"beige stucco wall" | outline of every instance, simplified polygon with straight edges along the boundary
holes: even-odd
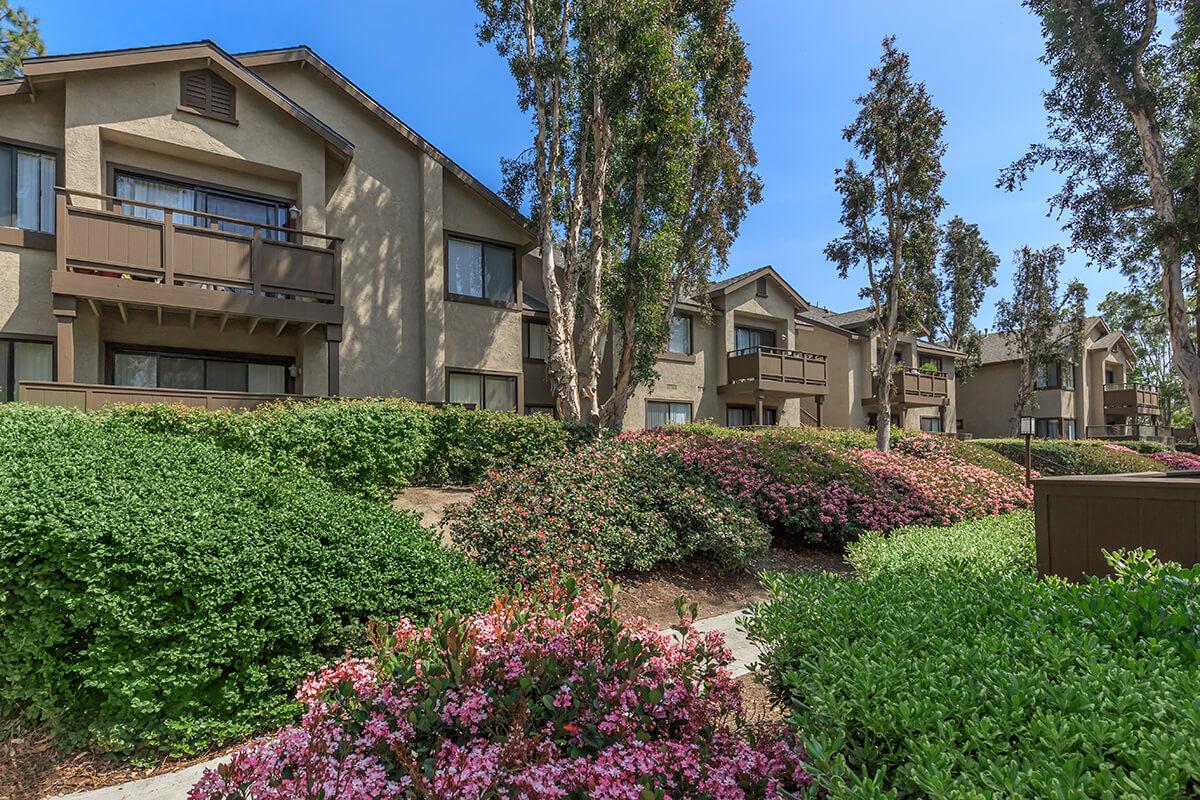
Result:
[[[806,325],[795,329],[795,344],[793,349],[825,355],[827,359],[827,369],[828,393],[824,398],[822,406],[822,424],[827,427],[852,427],[851,416],[853,410],[850,401],[853,377],[850,359],[852,343],[848,336],[823,328]],[[793,402],[815,416],[816,412],[816,400],[810,397]]]
[[[375,115],[314,70],[291,63],[260,67],[258,72],[294,100],[333,125],[355,145],[355,154],[340,180],[329,190],[328,231],[347,238],[343,248],[343,297],[347,315],[341,351],[342,394],[400,395],[431,400],[445,400],[445,370],[452,368],[518,373],[522,370],[520,313],[444,300],[444,234],[446,230],[521,245],[527,240],[523,231],[431,157],[421,153]]]
[[[982,438],[1002,437],[1012,434],[1013,406],[1016,388],[1019,382],[1019,367],[1016,361],[983,365],[970,377],[957,382],[958,417],[963,420],[963,431]]]
[[[54,264],[54,253],[47,250],[0,244],[0,334],[50,336],[55,333],[54,319],[51,312],[50,273]],[[63,143],[63,91],[40,92],[36,99],[28,95],[0,96],[0,139],[37,146],[50,150],[61,150]]]

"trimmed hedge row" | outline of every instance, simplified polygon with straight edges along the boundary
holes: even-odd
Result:
[[[861,578],[872,578],[881,574],[916,569],[932,574],[950,571],[980,570],[1005,574],[1029,574],[1037,566],[1033,510],[1022,510],[1003,515],[986,517],[945,527],[912,526],[886,534],[872,531],[847,547],[847,559],[854,567]]]
[[[1080,585],[1035,579],[1024,566],[983,542],[994,522],[975,521],[938,532],[911,531],[898,534],[892,547],[875,541],[851,556],[865,569],[866,578],[851,581],[832,574],[771,575],[765,580],[772,600],[752,610],[749,635],[766,649],[759,661],[772,693],[789,707],[793,726],[803,734],[812,769],[830,797],[1192,797],[1200,774],[1200,720],[1194,699],[1200,695],[1200,633],[1194,623],[1200,613],[1200,568],[1155,565],[1139,557],[1118,565],[1119,577]],[[1022,522],[1000,536],[1020,538]]]
[[[43,723],[70,745],[90,744],[100,750],[193,752],[283,723],[298,711],[291,694],[298,679],[361,638],[368,617],[425,616],[445,608],[474,609],[485,605],[496,590],[490,577],[462,555],[444,549],[414,517],[336,490],[301,466],[236,452],[197,437],[146,431],[124,416],[86,415],[61,409],[13,404],[0,407],[0,713]]]
[[[399,398],[393,399],[329,399],[269,404],[250,411],[209,411],[181,406],[148,405],[115,407],[100,413],[115,423],[139,427],[151,432],[188,435],[240,452],[267,456],[275,462],[300,461],[336,487],[377,498],[415,482],[441,484],[470,484],[478,480],[489,468],[517,468],[564,450],[570,443],[590,436],[586,427],[568,427],[545,415],[527,415],[469,410],[456,406],[434,407]]]
[[[1069,475],[1092,475],[1155,471],[1162,471],[1159,463],[1143,455],[1111,446],[1105,442],[1090,440],[1036,440],[1031,441],[1031,462],[1033,469],[1046,476]],[[1025,444],[1023,439],[1012,438],[1008,439],[974,439],[974,444],[990,449],[1023,467],[1025,456]]]

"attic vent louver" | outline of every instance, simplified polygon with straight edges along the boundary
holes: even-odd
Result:
[[[229,122],[236,122],[235,109],[236,95],[234,86],[207,68],[182,72],[180,76],[181,84],[180,105],[188,109],[213,118]]]

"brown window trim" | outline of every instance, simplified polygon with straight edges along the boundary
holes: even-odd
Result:
[[[728,413],[730,409],[737,409],[750,411],[752,415],[755,410],[755,406],[751,405],[734,403],[730,404],[726,403],[726,422],[725,427],[746,427],[744,426],[730,426],[728,420]],[[778,426],[779,414],[779,408],[776,406],[768,406],[764,405],[764,415],[767,411],[771,411],[775,413],[776,422],[770,425]],[[766,425],[769,423],[760,423],[760,425]]]
[[[42,231],[29,231],[25,229],[7,226],[0,226],[0,245],[4,245],[52,251],[56,248],[56,234]],[[9,137],[0,136],[0,146],[16,148],[54,157],[55,161],[55,186],[63,186],[65,179],[65,149]],[[57,219],[55,226],[57,231]]]
[[[0,333],[0,347],[6,347],[12,342],[25,342],[51,345],[51,381],[58,382],[57,338],[53,336],[30,334]],[[14,401],[19,399],[15,385],[14,360],[10,357],[8,363],[8,374],[3,376],[4,385],[11,387]],[[0,403],[7,402],[4,397],[0,395]]]
[[[250,199],[275,203],[282,206],[297,206],[296,198],[276,195],[245,188],[196,179],[183,175],[159,171],[128,164],[108,161],[106,165],[106,182],[109,194],[115,196],[115,182],[117,174],[121,173],[131,177],[140,177],[190,187],[244,197]]]
[[[0,226],[0,246],[9,246],[30,249],[52,251],[56,250],[56,236],[52,233],[37,231],[30,231],[20,228]]]
[[[487,306],[504,310],[523,312],[523,278],[520,266],[520,245],[510,242],[482,237],[477,235],[444,229],[443,234],[443,281],[444,297],[446,301]],[[513,274],[514,298],[513,302],[492,300],[487,298],[459,294],[449,291],[449,242],[451,238],[511,249],[513,256]]]
[[[544,358],[537,358],[529,356],[529,345],[531,340],[530,325],[535,324],[548,327],[550,321],[537,319],[526,319],[522,321],[522,358],[523,362],[533,364],[545,364],[548,359]]]
[[[179,72],[180,90],[180,99],[178,108],[210,118],[228,123],[237,124],[236,109],[237,88],[234,84],[209,67],[200,68]],[[189,78],[196,75],[201,75],[205,77],[207,87],[204,105],[194,105],[188,102],[186,84]],[[230,110],[228,114],[218,112],[213,109],[213,101],[216,88],[228,89],[229,105]]]
[[[445,403],[449,405],[449,378],[451,374],[467,374],[472,375],[511,378],[515,379],[516,385],[516,403],[513,411],[504,413],[520,413],[524,406],[524,373],[520,371],[484,370],[472,368],[452,367],[446,367],[444,373],[445,395]]]
[[[252,352],[222,351],[157,346],[104,341],[105,385],[113,385],[115,372],[114,359],[116,352],[131,352],[226,361],[249,362],[278,365],[288,368],[285,373],[285,394],[294,394],[296,377],[292,375],[292,367],[296,367],[296,358],[292,356],[271,355]]]

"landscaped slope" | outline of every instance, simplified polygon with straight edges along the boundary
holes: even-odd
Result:
[[[1039,474],[1049,476],[1111,474],[1156,471],[1165,469],[1160,463],[1147,455],[1139,454],[1128,448],[1104,442],[1091,440],[1042,440],[1036,439],[1031,442],[1031,465]],[[1023,439],[977,439],[972,441],[976,446],[988,448],[1016,463],[1023,466],[1025,461],[1025,443]]]
[[[298,708],[291,696],[299,678],[352,643],[361,643],[367,618],[405,614],[418,618],[446,608],[472,609],[485,605],[495,591],[490,578],[461,555],[442,549],[413,517],[335,490],[294,461],[252,457],[192,437],[148,432],[133,425],[59,409],[0,405],[0,712],[47,725],[67,743],[116,750],[164,748],[183,753],[254,733],[292,718]]]

